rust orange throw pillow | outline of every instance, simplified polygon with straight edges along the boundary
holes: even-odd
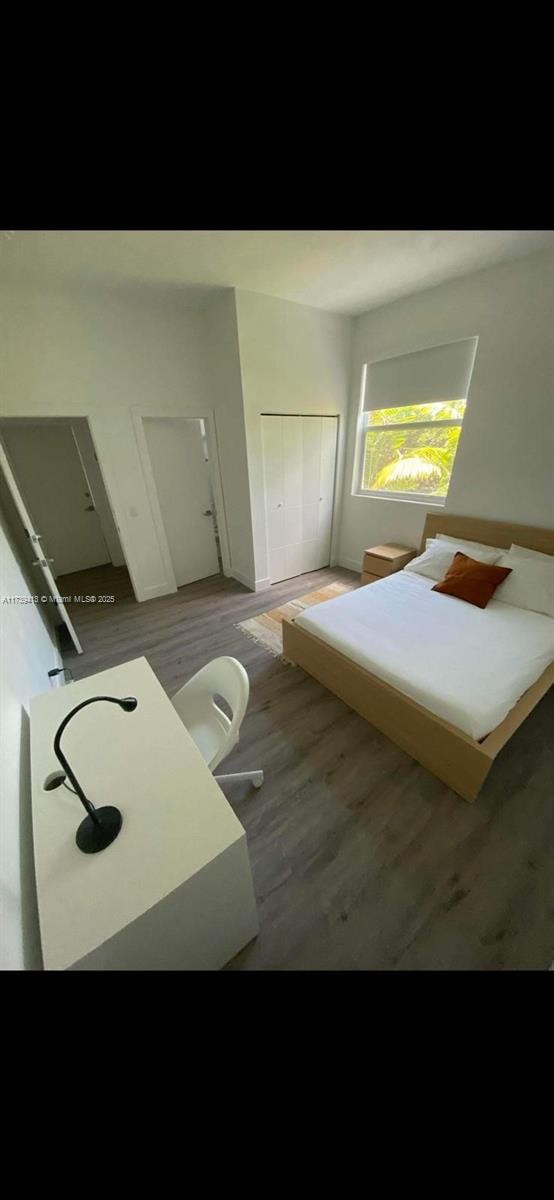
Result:
[[[456,552],[452,563],[443,579],[434,585],[432,590],[459,598],[481,608],[486,607],[495,590],[504,580],[512,569],[487,564],[469,557],[461,552]]]

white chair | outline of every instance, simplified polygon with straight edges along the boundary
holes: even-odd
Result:
[[[214,659],[193,676],[172,698],[173,705],[212,772],[238,743],[240,729],[247,707],[249,695],[249,680],[246,670],[239,661],[232,657],[227,656]],[[219,775],[214,776],[221,783],[250,779],[256,788],[262,787],[264,779],[263,770]],[[221,697],[230,708],[232,715],[230,720],[216,702],[215,696]]]

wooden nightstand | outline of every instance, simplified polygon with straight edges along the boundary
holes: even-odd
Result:
[[[369,584],[398,571],[404,568],[408,562],[416,556],[417,551],[411,548],[394,544],[384,544],[375,546],[365,550],[361,578],[362,584]]]

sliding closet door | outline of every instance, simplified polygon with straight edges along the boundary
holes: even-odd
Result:
[[[337,417],[263,416],[262,421],[270,579],[275,582],[329,565],[333,504],[337,430]]]

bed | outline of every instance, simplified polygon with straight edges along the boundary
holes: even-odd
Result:
[[[431,592],[433,580],[403,571],[346,595],[310,608],[293,620],[283,621],[283,647],[286,657],[296,662],[468,801],[475,800],[498,753],[554,682],[554,618],[491,600],[485,609]],[[437,533],[507,548],[514,542],[554,556],[554,531],[430,512],[426,518],[421,547]]]

